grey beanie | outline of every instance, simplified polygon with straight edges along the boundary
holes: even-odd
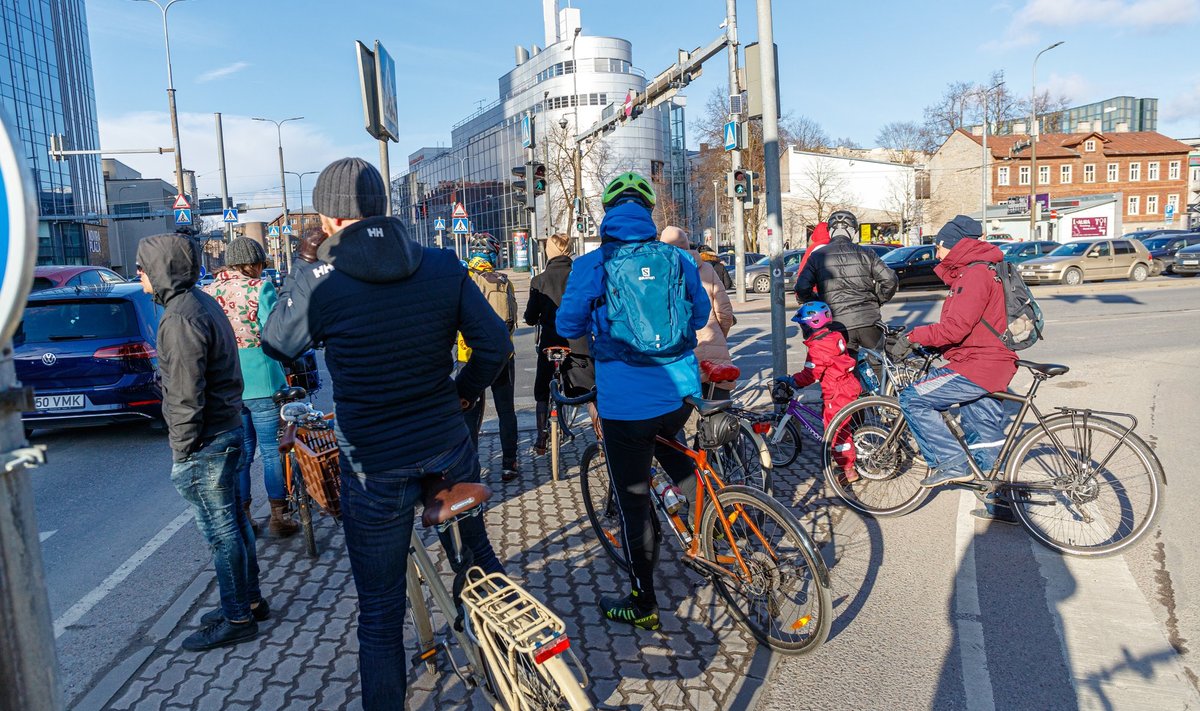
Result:
[[[359,158],[343,158],[332,163],[321,172],[312,193],[313,208],[320,214],[330,218],[359,219],[385,215],[387,210],[387,191],[383,178],[374,166]]]
[[[267,256],[263,246],[253,239],[246,237],[241,237],[233,240],[227,245],[225,253],[225,266],[235,266],[267,263]]]

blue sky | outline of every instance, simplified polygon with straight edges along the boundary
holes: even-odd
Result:
[[[497,78],[512,67],[514,45],[542,44],[541,0],[443,0],[185,0],[170,9],[173,60],[185,165],[198,171],[201,194],[218,194],[213,112],[223,112],[230,187],[237,201],[279,200],[274,126],[248,120],[254,116],[306,118],[283,127],[287,169],[295,172],[315,171],[342,154],[377,159],[377,147],[363,129],[353,40],[382,41],[396,59],[403,140],[391,147],[393,172],[399,171],[412,149],[449,141],[449,127],[497,95]],[[1012,88],[1028,93],[1031,59],[1040,48],[1060,39],[1067,42],[1040,60],[1038,84],[1082,104],[1121,94],[1160,98],[1160,131],[1178,137],[1200,135],[1200,65],[1193,52],[1200,23],[1200,0],[963,0],[951,3],[934,0],[822,2],[775,0],[775,37],[780,49],[781,99],[784,112],[808,116],[832,135],[872,146],[879,127],[893,120],[920,119],[923,106],[936,100],[950,80],[983,82],[993,70],[1004,70]],[[102,145],[108,149],[169,145],[161,16],[152,4],[127,0],[86,0]],[[714,40],[724,17],[724,0],[577,0],[586,34],[623,37],[633,42],[635,64],[651,76],[673,63],[678,48],[691,49]],[[721,54],[688,90],[692,118],[698,118],[711,91],[724,84],[725,60]],[[124,158],[148,176],[170,177],[172,159],[155,155]],[[752,42],[757,34],[753,0],[739,0],[740,40]],[[289,194],[296,200],[296,178],[289,175]],[[306,195],[316,177],[305,176]]]

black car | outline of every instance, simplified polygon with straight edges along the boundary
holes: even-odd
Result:
[[[1151,272],[1153,275],[1174,273],[1175,255],[1182,248],[1200,244],[1200,233],[1162,235],[1145,239],[1141,241],[1147,248],[1153,260]]]
[[[1157,237],[1163,236],[1185,234],[1191,231],[1187,229],[1171,229],[1162,228],[1158,229],[1150,229],[1137,231],[1125,234],[1122,238],[1142,241]]]
[[[919,286],[944,286],[942,280],[934,273],[934,269],[941,261],[935,257],[935,247],[931,245],[918,245],[914,246],[897,248],[882,257],[883,262],[897,274],[900,288]]]
[[[22,415],[26,429],[75,426],[130,421],[152,421],[161,419],[161,393],[156,371],[157,362],[156,335],[162,309],[136,284],[122,283],[88,287],[71,287],[32,292],[13,340],[16,371],[20,381],[34,389],[35,409]]]
[[[1175,253],[1173,271],[1176,275],[1187,277],[1193,277],[1200,273],[1200,243],[1192,246],[1182,248]]]
[[[719,254],[718,257],[725,265],[730,272],[734,270],[736,262],[736,254],[732,251],[727,251]],[[765,255],[753,252],[746,252],[744,255],[744,264],[747,266],[754,264],[762,259]]]

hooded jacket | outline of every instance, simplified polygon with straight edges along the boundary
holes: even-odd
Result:
[[[828,245],[818,250],[810,250],[811,255],[803,269],[798,270],[795,292],[801,302],[817,298],[829,304],[834,319],[848,329],[871,326],[881,319],[880,306],[894,296],[898,287],[898,279],[895,273],[872,251],[852,243],[847,237],[840,235],[831,239]]]
[[[696,252],[693,256],[698,258],[697,265],[702,261],[710,266],[720,284],[727,290],[733,288],[733,281],[729,274],[725,265],[718,256],[710,251],[702,251]]]
[[[671,412],[681,407],[684,397],[700,395],[699,366],[694,353],[689,352],[671,363],[660,365],[635,365],[616,360],[595,361],[599,413],[603,418],[621,420],[645,420]],[[558,334],[567,338],[589,337],[589,345],[606,336],[608,329],[607,308],[602,305],[593,309],[593,303],[604,294],[603,250],[595,250],[575,259],[556,317]],[[649,211],[636,203],[628,202],[609,209],[599,229],[603,241],[640,242],[656,240],[657,232]],[[698,330],[707,323],[711,306],[707,295],[701,285],[698,269],[692,261],[681,255],[687,296],[692,303],[691,328]]]
[[[317,250],[319,262],[312,264],[297,260],[262,333],[263,350],[276,359],[291,360],[318,341],[325,344],[325,360],[333,385],[337,433],[342,455],[355,473],[366,474],[409,467],[460,444],[468,436],[459,398],[474,402],[495,379],[513,351],[508,331],[452,252],[423,247],[412,241],[398,218],[374,217],[356,221],[324,241]],[[458,331],[474,352],[455,380],[453,351]]]
[[[153,299],[165,308],[159,322],[157,339],[158,365],[163,396],[163,412],[174,462],[183,461],[207,444],[211,438],[241,427],[243,385],[236,339],[230,324],[221,308],[211,296],[194,287],[199,275],[199,252],[189,240],[172,234],[145,237],[138,245],[137,260],[154,290]]]
[[[677,229],[668,228],[663,231],[661,240],[685,251],[697,265],[702,286],[709,298],[711,306],[708,320],[702,328],[697,330],[697,344],[694,352],[699,362],[710,361],[722,365],[733,365],[727,341],[727,336],[734,323],[733,308],[727,293],[711,263],[703,259],[703,254],[691,249],[684,232]],[[719,385],[728,388],[733,388],[733,381],[725,381]],[[701,371],[701,382],[707,382],[707,376]]]
[[[813,233],[810,235],[807,247],[803,256],[802,256],[798,272],[802,271],[813,254],[821,248],[829,244],[830,240],[827,222],[819,222],[814,228]]]
[[[935,269],[935,273],[951,288],[943,304],[938,323],[915,328],[907,335],[910,341],[924,346],[942,349],[951,369],[990,392],[1004,391],[1017,370],[1017,355],[1006,346],[982,323],[985,319],[1003,333],[1007,318],[1004,296],[994,273],[986,264],[971,264],[977,262],[996,264],[1003,261],[1003,255],[995,245],[969,237],[959,241]]]
[[[589,354],[586,338],[566,339],[557,332],[556,317],[572,269],[573,261],[570,256],[563,255],[550,258],[544,270],[531,279],[529,296],[523,316],[525,323],[530,326],[541,326],[537,346],[540,351],[548,347],[570,347],[572,354],[584,356]]]

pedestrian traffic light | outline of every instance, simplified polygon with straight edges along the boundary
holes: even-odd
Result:
[[[528,165],[532,178],[534,196],[545,194],[547,183],[547,172],[545,163],[536,162],[532,162]]]
[[[740,199],[746,202],[752,202],[754,197],[754,181],[757,176],[751,171],[743,169],[738,169],[727,174],[727,196]]]
[[[527,165],[521,165],[511,168],[511,174],[518,179],[512,182],[513,194],[513,201],[523,205],[527,203],[527,184],[525,179],[527,175]]]

